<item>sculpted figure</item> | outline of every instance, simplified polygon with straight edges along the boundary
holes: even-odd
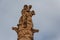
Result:
[[[33,27],[32,16],[35,15],[35,11],[33,9],[31,12],[32,5],[24,5],[24,6],[21,12],[22,15],[19,20],[19,24],[16,25],[19,27],[13,27],[12,29],[16,31],[17,32],[17,36],[18,36],[17,40],[33,40],[33,35],[36,31],[37,32],[39,31],[37,29],[33,29]]]
[[[30,29],[30,31],[33,27],[32,16],[36,14],[35,13],[34,10],[30,11],[32,7],[32,5],[29,5],[29,10],[27,16],[27,29]]]
[[[24,6],[21,12],[22,14],[21,18],[19,19],[19,23],[21,27],[19,28],[23,27],[26,28],[27,26],[27,29],[31,29],[33,27],[32,16],[36,14],[35,13],[34,10],[30,11],[32,7],[32,5],[26,6],[28,5],[24,5]]]
[[[21,24],[21,22],[25,21],[27,13],[26,15],[26,12],[28,8],[27,4],[26,6],[25,4],[21,12],[22,15],[20,19],[19,20],[19,24]]]
[[[26,5],[25,4],[21,12],[22,14],[21,18],[19,20],[19,24],[17,25],[20,25],[22,27],[26,27],[27,25],[26,26],[27,22],[26,24],[27,18],[27,14],[28,6]]]

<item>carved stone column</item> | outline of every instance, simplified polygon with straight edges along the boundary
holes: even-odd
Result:
[[[34,33],[40,31],[36,29],[33,29],[33,27],[32,16],[36,14],[35,13],[32,9],[32,11],[29,10],[32,8],[32,5],[24,5],[24,6],[21,12],[22,14],[21,18],[19,20],[19,24],[18,22],[17,27],[13,27],[11,28],[17,32],[17,36],[18,36],[17,40],[33,40],[33,37]]]

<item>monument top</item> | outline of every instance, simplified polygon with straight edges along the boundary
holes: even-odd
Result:
[[[18,36],[17,40],[33,40],[33,35],[34,33],[40,31],[36,29],[33,29],[33,27],[32,16],[36,14],[35,13],[33,9],[31,12],[32,5],[24,5],[24,6],[21,12],[22,16],[20,17],[19,22],[17,25],[17,27],[13,27],[11,28],[17,32],[17,36]]]

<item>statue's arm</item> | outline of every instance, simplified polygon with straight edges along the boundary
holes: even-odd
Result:
[[[35,15],[35,11],[33,10],[31,11],[32,15]]]
[[[36,29],[33,29],[33,33],[38,32],[40,31]]]
[[[16,27],[12,27],[12,30],[15,30],[17,33],[18,29],[17,27]]]

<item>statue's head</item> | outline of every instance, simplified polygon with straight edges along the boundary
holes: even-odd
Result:
[[[27,10],[28,9],[28,5],[24,5],[24,10]]]
[[[32,5],[27,6],[29,5],[24,5],[23,9],[27,11],[31,11],[30,10],[32,7]]]
[[[32,7],[32,5],[29,5],[29,9],[33,8]]]

